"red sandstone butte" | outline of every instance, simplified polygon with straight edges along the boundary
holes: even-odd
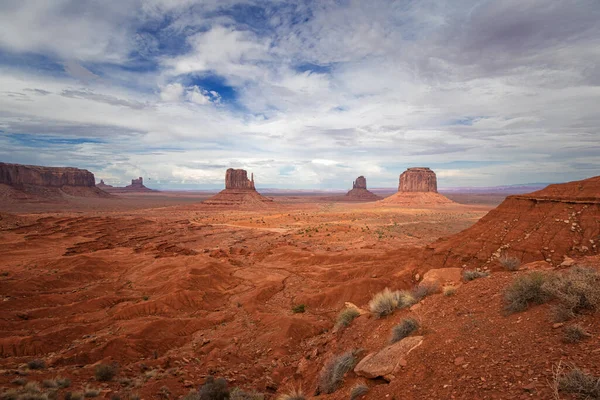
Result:
[[[225,189],[214,196],[204,201],[203,204],[223,206],[256,206],[260,207],[267,203],[273,202],[272,200],[261,195],[255,189],[253,173],[249,180],[246,171],[242,169],[230,169],[226,170],[225,183]]]
[[[437,180],[435,172],[429,168],[423,167],[415,167],[413,168],[409,168],[400,175],[398,190],[400,192],[432,192],[437,193]]]
[[[359,176],[353,183],[353,189],[346,193],[345,198],[355,200],[379,200],[380,197],[369,191],[367,188],[366,178],[363,176]]]

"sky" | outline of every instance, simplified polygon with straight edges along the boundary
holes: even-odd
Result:
[[[439,187],[480,186],[569,181],[600,175],[600,1],[596,0],[355,0],[46,0],[0,0],[0,162],[85,168],[109,184],[122,185],[141,175],[149,188],[200,189],[222,188],[226,168],[242,168],[254,173],[257,187],[338,189],[351,188],[353,178],[364,174],[370,187],[396,187],[399,174],[408,167],[425,166],[436,171]]]

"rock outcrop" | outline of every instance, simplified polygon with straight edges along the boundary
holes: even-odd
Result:
[[[110,185],[106,185],[103,180],[96,186],[101,189],[108,192],[115,193],[120,193],[143,192],[152,192],[156,191],[147,187],[143,183],[143,178],[139,176],[139,178],[131,180],[131,184],[124,187],[117,187]]]
[[[242,169],[230,169],[226,170],[225,183],[225,189],[203,202],[205,204],[215,206],[233,206],[242,207],[246,206],[255,207],[260,207],[273,201],[261,195],[255,189],[253,173],[249,180],[246,171]]]
[[[427,206],[435,206],[455,203],[437,192],[437,178],[435,172],[429,168],[423,167],[416,167],[414,168],[409,168],[400,175],[399,180],[398,192],[397,193],[382,200],[381,203],[386,204],[398,204],[410,207]]]
[[[465,267],[472,268],[487,267],[491,269],[501,268],[499,259],[504,256],[518,259],[522,265],[536,261],[545,261],[555,266],[564,262],[566,257],[599,255],[600,238],[600,176],[580,181],[551,185],[544,189],[529,194],[508,196],[498,207],[491,211],[471,227],[455,235],[440,240],[428,246],[425,255],[427,265],[439,267]]]
[[[93,174],[86,170],[68,167],[50,167],[16,164],[0,163],[0,198],[9,203],[14,202],[42,202],[47,200],[58,201],[63,201],[65,197],[108,197],[108,194],[95,187],[95,178]]]
[[[346,193],[345,200],[370,201],[374,201],[382,198],[367,190],[367,185],[365,176],[359,176],[353,183],[353,189]]]
[[[93,174],[89,171],[75,168],[65,167],[48,167],[27,165],[0,163],[0,184],[4,184],[16,187],[22,187],[25,185],[29,185],[60,188],[64,186],[91,187],[95,187],[95,179]]]
[[[382,378],[390,382],[399,371],[403,364],[405,367],[407,362],[405,358],[409,353],[423,343],[423,336],[409,336],[395,343],[385,347],[378,352],[369,354],[360,361],[353,371],[359,376],[371,379]]]
[[[423,167],[416,167],[412,168],[409,168],[399,176],[398,192],[432,192],[437,193],[437,180],[435,172],[429,168]]]
[[[231,168],[226,171],[225,185],[226,189],[254,190],[255,190],[253,173],[250,180],[249,180],[247,176],[247,171],[240,169],[233,169]]]

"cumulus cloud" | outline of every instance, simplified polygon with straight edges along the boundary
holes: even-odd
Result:
[[[0,157],[8,161],[88,167],[100,176],[123,182],[141,174],[168,186],[220,187],[226,165],[253,170],[260,186],[346,188],[357,175],[366,174],[370,186],[394,187],[404,167],[427,165],[439,172],[440,186],[490,185],[579,179],[596,174],[600,166],[600,116],[595,107],[600,101],[600,7],[597,0],[567,0],[559,2],[503,0],[495,1],[461,0],[448,4],[434,0],[317,2],[238,0],[108,0],[104,2],[65,0],[49,2],[8,0],[0,4],[0,145]]]

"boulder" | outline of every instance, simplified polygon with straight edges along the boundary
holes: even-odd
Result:
[[[423,340],[423,336],[410,336],[384,348],[378,352],[368,354],[358,363],[354,370],[357,375],[367,378],[372,379],[381,377],[389,381],[393,379],[393,375],[403,366],[400,364],[406,364],[406,356],[413,350],[422,344]]]
[[[423,278],[420,284],[439,284],[443,286],[450,284],[460,284],[462,276],[463,268],[440,268],[438,269],[432,269],[428,271],[424,274]]]

